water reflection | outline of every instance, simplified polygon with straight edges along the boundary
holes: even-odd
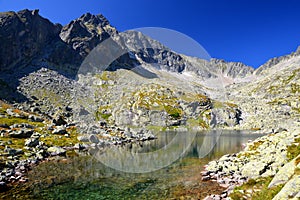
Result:
[[[120,171],[134,173],[142,173],[154,171],[168,166],[180,158],[187,156],[191,156],[200,158],[204,158],[206,156],[212,156],[216,154],[216,152],[225,152],[234,147],[238,148],[239,145],[247,140],[242,132],[238,132],[236,131],[233,133],[229,131],[214,130],[209,132],[195,133],[182,132],[178,133],[174,132],[167,132],[158,134],[158,140],[149,141],[142,143],[131,144],[121,147],[114,146],[104,150],[100,149],[91,149],[90,154],[99,161],[109,167]],[[219,138],[223,135],[221,139]]]
[[[241,144],[259,136],[253,135],[238,131],[223,131],[221,132],[198,133],[193,136],[188,133],[183,133],[177,134],[173,132],[160,133],[159,139],[142,143],[138,143],[115,148],[109,154],[104,150],[98,150],[91,152],[92,156],[88,155],[84,156],[77,156],[67,160],[60,160],[41,164],[33,169],[29,175],[31,193],[26,197],[22,194],[20,199],[129,199],[159,199],[176,198],[180,195],[188,195],[185,193],[196,190],[195,194],[187,194],[198,198],[203,197],[208,192],[212,190],[217,191],[217,185],[214,183],[201,182],[200,172],[203,165],[210,161],[228,153],[233,153],[241,150]],[[171,164],[159,170],[146,173],[129,173],[105,166],[102,159],[111,159],[111,163],[119,165],[123,167],[131,167],[128,163],[135,162],[131,166],[145,167],[162,166],[166,160],[169,161],[175,160]],[[138,156],[138,159],[132,160],[136,154],[141,155],[151,154],[153,156]],[[19,191],[15,191],[14,199],[18,199],[16,195]],[[193,138],[191,142],[189,138]]]

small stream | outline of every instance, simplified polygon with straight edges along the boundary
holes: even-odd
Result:
[[[241,145],[262,135],[252,134],[246,131],[219,131],[202,132],[198,133],[186,133],[164,132],[157,135],[158,139],[141,143],[129,144],[122,147],[115,147],[103,149],[95,149],[91,150],[87,153],[76,153],[64,159],[54,159],[50,162],[46,162],[42,163],[29,172],[28,177],[30,181],[28,183],[16,186],[11,190],[5,193],[0,193],[0,199],[70,199],[75,200],[112,199],[116,200],[123,199],[200,199],[212,193],[220,193],[223,189],[214,182],[202,182],[200,173],[203,169],[203,166],[210,161],[218,158],[225,154],[238,152],[242,149]]]

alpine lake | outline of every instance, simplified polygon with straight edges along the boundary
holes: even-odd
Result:
[[[253,140],[261,135],[253,134],[249,131],[238,131],[212,130],[214,131],[192,133],[188,132],[163,132],[157,133],[157,139],[149,141],[127,144],[122,146],[101,148],[92,148],[87,151],[79,151],[65,157],[55,157],[49,161],[41,163],[28,172],[29,181],[26,183],[16,184],[9,190],[0,194],[0,199],[46,199],[61,200],[65,199],[80,200],[86,200],[103,199],[107,200],[130,199],[201,199],[210,194],[220,194],[224,189],[215,182],[211,181],[202,181],[200,172],[204,169],[204,165],[210,161],[217,159],[226,154],[238,153],[242,148],[243,144],[249,140]]]

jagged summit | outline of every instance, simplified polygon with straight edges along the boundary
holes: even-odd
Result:
[[[79,18],[75,20],[73,20],[68,24],[63,27],[60,33],[60,37],[63,41],[72,46],[72,48],[80,53],[80,55],[84,57],[87,56],[90,51],[102,41],[117,33],[116,29],[110,25],[109,21],[101,14],[97,15],[93,15],[89,13],[86,13]]]
[[[100,26],[103,27],[107,25],[110,25],[109,21],[105,18],[102,14],[94,15],[90,13],[85,13],[87,14],[83,14],[80,18],[77,19],[87,23],[92,24],[96,26]]]

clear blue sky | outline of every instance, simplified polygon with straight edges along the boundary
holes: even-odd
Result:
[[[296,0],[208,0],[204,1],[200,0],[92,0],[86,1],[72,0],[0,0],[0,10],[5,11],[12,10],[17,11],[25,8],[34,9],[40,9],[40,14],[45,17],[56,23],[66,24],[73,19],[80,17],[83,13],[90,12],[94,14],[102,13],[118,30],[122,31],[135,28],[144,27],[162,27],[176,30],[189,36],[199,42],[207,51],[212,57],[224,59],[228,61],[240,61],[248,65],[256,67],[262,64],[270,58],[290,53],[295,50],[300,43],[300,1]]]

